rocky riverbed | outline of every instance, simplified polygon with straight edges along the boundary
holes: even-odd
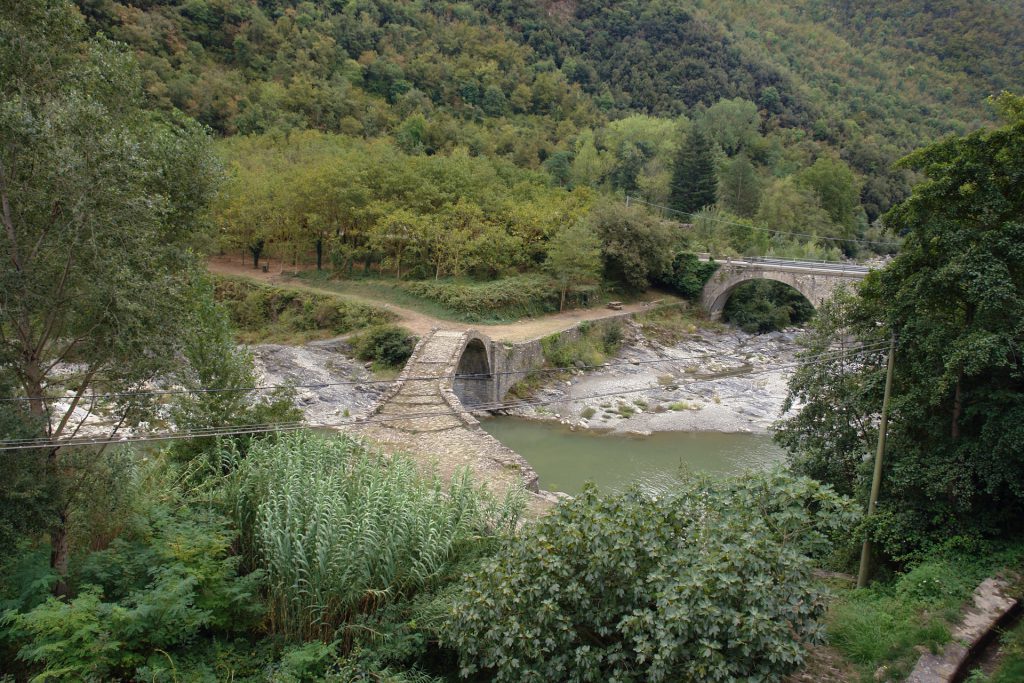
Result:
[[[669,431],[765,432],[780,417],[792,364],[798,347],[795,340],[803,330],[793,329],[761,335],[750,335],[734,329],[699,329],[674,345],[665,345],[647,337],[641,325],[630,321],[623,350],[607,366],[553,381],[540,389],[531,401],[544,405],[512,407],[503,412],[533,419],[557,420],[575,427],[640,434]],[[389,384],[375,380],[366,365],[346,355],[346,345],[322,341],[301,346],[263,344],[252,347],[261,384],[298,384],[297,401],[311,423],[328,425],[364,415]]]
[[[543,387],[532,400],[546,405],[511,408],[507,413],[537,419],[557,420],[575,427],[641,434],[669,431],[765,432],[780,417],[792,368],[786,366],[793,362],[798,349],[795,340],[803,330],[793,329],[761,335],[752,335],[723,327],[724,332],[701,328],[671,347],[646,337],[642,326],[630,322],[630,333],[620,354],[601,369],[576,374]]]
[[[332,424],[346,421],[346,418],[363,416],[388,386],[390,382],[376,380],[365,364],[346,355],[347,346],[330,342],[316,342],[300,346],[289,346],[274,344],[260,344],[249,347],[254,357],[260,385],[296,385],[296,402],[305,414],[306,420],[315,425]]]

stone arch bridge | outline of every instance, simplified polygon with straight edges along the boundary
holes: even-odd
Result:
[[[749,257],[717,261],[719,268],[706,284],[701,295],[701,304],[713,320],[720,319],[728,299],[737,286],[746,282],[759,279],[775,280],[797,289],[816,309],[840,287],[863,279],[870,270],[867,266],[833,262],[825,262]],[[701,261],[707,261],[711,258],[705,254],[700,256]]]
[[[524,486],[528,496],[528,508],[535,512],[546,510],[557,498],[556,494],[540,491],[536,472],[523,457],[484,431],[470,411],[496,407],[514,383],[544,363],[540,340],[515,344],[500,343],[475,330],[435,330],[420,341],[395,383],[377,401],[357,431],[379,444],[411,454],[427,469],[433,469],[446,481],[461,468],[468,468],[476,481],[484,484],[499,495],[514,486]],[[578,333],[573,329],[562,334]]]

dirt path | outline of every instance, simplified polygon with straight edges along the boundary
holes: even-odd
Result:
[[[437,318],[412,309],[363,295],[344,294],[328,289],[305,283],[281,274],[280,269],[265,273],[242,264],[236,259],[216,258],[208,261],[208,269],[215,274],[235,276],[341,298],[376,306],[394,313],[398,318],[397,322],[419,336],[427,335],[434,328],[458,330],[476,329],[496,340],[517,342],[538,338],[567,329],[583,321],[596,320],[651,309],[651,302],[640,302],[624,305],[621,311],[600,308],[572,310],[536,318],[527,318],[511,323],[487,325],[466,323]],[[661,295],[661,301],[668,303],[682,300],[670,295]]]

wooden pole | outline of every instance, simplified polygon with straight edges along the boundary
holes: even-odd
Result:
[[[880,422],[878,443],[875,460],[873,476],[867,512],[868,519],[875,513],[880,486],[885,448],[888,417],[888,410],[894,371],[894,360],[896,340],[894,333],[891,337],[888,355],[886,377]],[[865,538],[862,548],[857,584],[858,589],[866,586],[870,575],[871,544],[869,539]]]

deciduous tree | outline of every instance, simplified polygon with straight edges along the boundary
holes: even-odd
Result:
[[[559,283],[560,293],[560,310],[564,310],[566,295],[574,286],[595,284],[600,281],[602,263],[601,256],[601,243],[589,225],[582,221],[578,221],[555,235],[550,241],[545,268]]]
[[[15,377],[45,436],[53,440],[76,432],[82,423],[77,413],[97,391],[120,391],[138,386],[172,367],[184,327],[181,312],[188,307],[186,284],[195,265],[188,248],[196,241],[217,172],[205,135],[196,123],[178,116],[157,116],[145,110],[137,70],[130,55],[103,39],[84,40],[81,19],[71,5],[53,0],[5,3],[0,23],[0,218],[0,356]],[[67,505],[57,505],[51,532],[54,568],[60,577],[68,571]],[[53,477],[60,471],[62,449],[50,449],[47,457]],[[136,405],[122,404],[113,417],[116,424],[129,420]]]
[[[895,207],[884,218],[890,229],[907,233],[902,249],[888,267],[872,273],[864,282],[860,296],[814,348],[830,346],[855,333],[862,342],[878,341],[893,331],[898,339],[888,456],[874,534],[890,557],[898,558],[953,537],[997,534],[1017,529],[1024,520],[1024,339],[1024,133],[1023,98],[1005,95],[995,101],[1008,125],[938,142],[905,158],[900,164],[926,176],[908,199]],[[856,463],[874,438],[874,417],[880,403],[884,361],[876,356],[838,369],[834,362],[798,372],[790,391],[807,405],[800,416],[785,423],[781,437],[794,453],[798,467],[848,490],[865,490],[868,472]],[[814,420],[826,411],[833,411],[828,419]]]

